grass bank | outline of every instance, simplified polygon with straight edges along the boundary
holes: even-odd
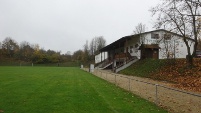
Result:
[[[171,59],[149,59],[141,60],[135,63],[129,67],[119,72],[122,74],[124,74],[134,76],[146,77],[158,80],[165,81],[172,83],[172,86],[180,89],[198,92],[201,92],[201,58],[194,58],[194,67],[192,68],[187,68],[187,64],[186,59],[175,59],[177,60]]]
[[[148,59],[143,59],[145,60],[141,60],[135,63],[129,67],[119,72],[119,73],[129,75],[131,75],[143,77],[149,77],[151,73],[156,72],[158,70],[162,67],[168,64],[167,61],[168,60]],[[169,63],[172,62],[171,60]]]
[[[0,111],[7,113],[14,113],[12,112],[21,113],[84,113],[122,113],[160,113],[166,113],[166,111],[156,106],[156,105],[138,97],[119,88],[114,85],[107,82],[88,73],[83,71],[78,68],[52,67],[0,67]]]

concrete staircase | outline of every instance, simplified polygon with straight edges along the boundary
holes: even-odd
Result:
[[[112,65],[114,63],[112,61],[108,61],[106,60],[104,61],[94,68],[99,69],[104,69]]]
[[[104,69],[108,67],[114,63],[112,62],[109,63],[104,66],[99,68],[100,69]]]
[[[139,60],[137,57],[131,60],[127,63],[118,67],[115,69],[115,73],[117,73],[122,70],[128,67]]]

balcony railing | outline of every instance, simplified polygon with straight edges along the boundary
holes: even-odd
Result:
[[[115,59],[122,58],[126,58],[127,57],[126,53],[119,53],[121,54],[116,54],[115,57]]]
[[[132,57],[129,52],[125,53],[120,53],[115,55],[115,59],[120,59],[118,58],[122,59],[120,58],[126,58],[131,59]]]

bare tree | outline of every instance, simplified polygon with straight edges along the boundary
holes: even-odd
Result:
[[[103,36],[98,36],[100,37],[95,37],[96,47],[97,47],[95,51],[96,54],[98,54],[100,49],[106,46],[106,41]]]
[[[189,68],[193,66],[193,57],[195,56],[198,43],[198,36],[200,32],[200,27],[201,27],[199,23],[198,18],[201,12],[200,0],[163,0],[161,4],[157,5],[157,6],[152,8],[151,11],[153,15],[158,15],[158,17],[154,27],[156,28],[160,28],[164,26],[165,26],[165,28],[181,35],[185,44],[187,48],[187,57],[186,57],[188,64]],[[193,46],[193,51],[190,50],[190,47]],[[194,44],[191,43],[192,39],[194,42]]]
[[[96,47],[95,42],[95,38],[93,38],[90,43],[90,55],[94,55],[95,53]]]
[[[91,40],[90,45],[90,54],[93,55],[98,54],[100,49],[106,46],[106,41],[103,36],[98,36],[100,37],[95,37]]]
[[[146,26],[145,24],[140,23],[134,28],[136,29],[132,32],[135,34],[140,34],[144,32],[145,32]]]
[[[145,45],[145,41],[146,37],[145,39],[146,35],[141,33],[144,33],[146,30],[146,25],[141,23],[139,23],[135,28],[135,30],[133,32],[134,35],[139,35],[138,45],[139,44],[140,45],[142,56],[141,54],[141,58],[145,58],[144,54],[145,52],[144,43]]]
[[[145,43],[145,39],[146,35],[142,34],[144,35],[141,34],[144,33],[146,30],[146,25],[141,23],[139,23],[135,28],[135,30],[133,32],[134,35],[137,34],[141,35],[140,36],[140,42],[138,43],[143,44]]]
[[[201,50],[201,41],[200,37],[198,41],[198,45],[197,49]]]
[[[176,38],[175,40],[175,36],[169,33],[165,33],[162,37],[158,42],[162,46],[161,51],[162,58],[163,57],[168,59],[171,58],[176,58],[176,53],[179,53],[178,48],[179,43],[178,42]]]
[[[89,40],[87,40],[83,47],[84,49],[83,53],[84,51],[83,55],[84,53],[84,60],[86,63],[89,59],[90,60],[89,50],[88,41]]]

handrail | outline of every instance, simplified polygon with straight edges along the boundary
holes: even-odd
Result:
[[[136,56],[132,57],[125,63],[127,64],[132,61],[138,58],[134,57]],[[122,65],[118,65],[116,68],[116,69],[121,67],[126,64],[120,64]]]

